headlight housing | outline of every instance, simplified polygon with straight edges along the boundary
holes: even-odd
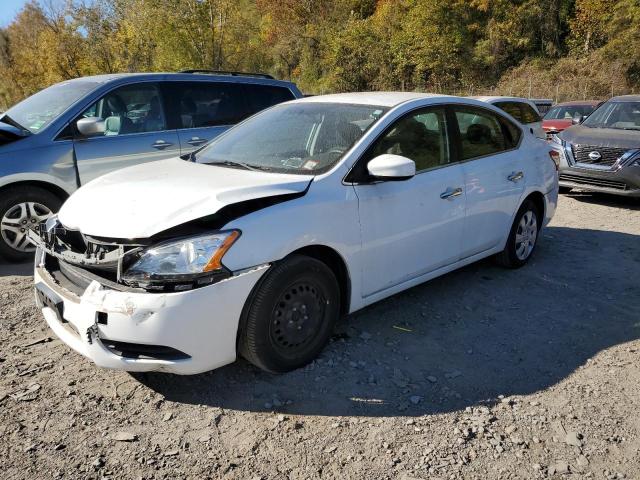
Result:
[[[562,139],[561,140],[557,133],[554,133],[550,135],[549,138],[550,143],[563,147],[564,145]]]
[[[150,247],[142,251],[139,256],[124,272],[121,279],[125,284],[150,290],[186,290],[209,284],[229,276],[230,272],[221,262],[224,255],[240,235],[240,231],[236,230],[212,233],[168,241]]]

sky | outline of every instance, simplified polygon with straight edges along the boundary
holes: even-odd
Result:
[[[0,28],[6,27],[14,18],[19,10],[26,4],[28,0],[0,0]]]

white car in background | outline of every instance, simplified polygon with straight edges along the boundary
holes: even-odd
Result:
[[[311,97],[274,106],[231,129],[186,161],[178,158],[131,167],[103,176],[80,188],[31,240],[36,244],[35,285],[38,303],[50,328],[67,344],[100,366],[135,371],[156,370],[186,375],[202,372],[234,361],[238,353],[265,370],[282,373],[302,366],[320,354],[338,318],[396,293],[493,254],[506,267],[521,267],[532,257],[541,229],[555,213],[558,191],[557,171],[548,147],[493,106],[470,99],[413,93],[355,93]]]
[[[540,139],[546,139],[546,134],[542,127],[542,117],[535,103],[528,99],[519,97],[497,96],[478,96],[473,98],[491,104],[501,109],[510,115],[524,126],[530,129],[530,132]]]

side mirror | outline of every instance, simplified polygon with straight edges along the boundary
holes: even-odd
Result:
[[[416,175],[415,162],[408,158],[402,156],[391,154],[383,154],[374,158],[368,162],[367,167],[368,173],[376,179],[381,180],[396,181],[407,180]]]
[[[76,123],[77,128],[81,135],[87,137],[91,137],[99,135],[104,135],[106,126],[104,120],[99,117],[88,117],[79,119]]]

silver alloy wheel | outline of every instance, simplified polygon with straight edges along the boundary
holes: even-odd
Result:
[[[12,248],[21,252],[33,252],[36,248],[28,241],[27,234],[27,230],[35,228],[39,224],[47,220],[52,214],[51,210],[46,206],[36,202],[23,202],[12,207],[7,210],[0,223],[0,234],[4,242]]]
[[[515,249],[517,258],[522,261],[526,260],[534,249],[538,234],[537,217],[534,211],[528,210],[522,216],[517,228],[515,238]]]

